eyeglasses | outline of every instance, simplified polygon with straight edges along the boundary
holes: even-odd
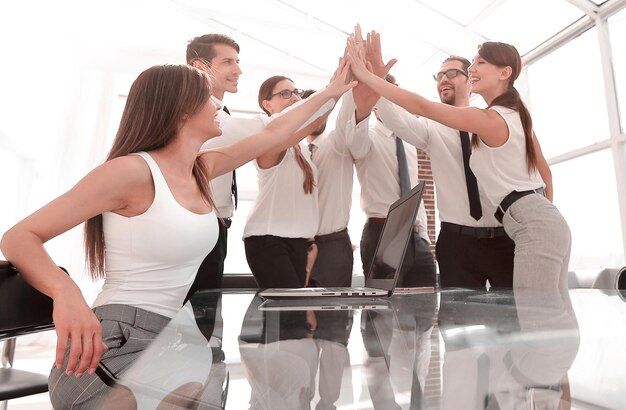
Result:
[[[451,79],[455,77],[460,74],[465,75],[463,76],[468,77],[467,73],[461,70],[457,69],[447,69],[449,70],[439,72],[435,75],[433,75],[434,80],[438,82],[442,79],[444,75],[449,79]]]
[[[284,99],[288,99],[292,97],[293,93],[294,94],[301,98],[304,94],[304,90],[300,89],[297,89],[291,90],[286,89],[279,92],[272,94],[266,98],[266,100],[270,100],[271,99],[275,96],[280,95],[280,97]]]

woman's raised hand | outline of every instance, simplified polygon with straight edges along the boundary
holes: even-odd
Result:
[[[392,59],[385,64],[382,57],[382,51],[381,47],[380,34],[375,31],[371,31],[367,36],[366,47],[366,59],[368,63],[368,68],[371,67],[373,73],[379,77],[384,78],[389,72],[393,66],[397,61],[397,59]]]
[[[349,67],[352,73],[356,76],[358,80],[362,80],[366,76],[370,74],[367,68],[365,58],[365,50],[361,39],[352,35],[348,37],[347,44],[347,59],[349,63]]]
[[[350,68],[348,63],[346,59],[340,59],[340,63],[325,90],[333,99],[337,100],[346,92],[354,87],[357,83],[357,81],[352,81],[350,78]]]

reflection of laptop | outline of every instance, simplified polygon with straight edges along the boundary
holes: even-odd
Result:
[[[324,298],[317,297],[311,299],[307,298],[267,299],[257,308],[262,311],[309,311],[338,310],[368,310],[391,309],[388,302],[378,299],[344,298],[340,297]]]
[[[398,279],[409,240],[412,238],[413,228],[421,200],[425,182],[421,182],[390,206],[377,246],[373,262],[367,275],[364,287],[302,288],[272,288],[259,292],[260,296],[267,298],[313,297],[353,297],[390,296],[393,292]]]

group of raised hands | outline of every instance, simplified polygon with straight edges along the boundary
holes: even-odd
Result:
[[[375,31],[368,32],[363,39],[361,28],[357,23],[352,34],[348,37],[343,56],[328,86],[341,88],[341,81],[349,87],[342,92],[352,89],[353,94],[357,109],[357,121],[367,116],[381,95],[381,91],[388,85],[382,85],[386,76],[398,60],[392,59],[385,63],[382,55],[380,34]]]

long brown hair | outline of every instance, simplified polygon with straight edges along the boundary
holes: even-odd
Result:
[[[522,63],[521,58],[516,48],[509,44],[498,42],[486,42],[479,46],[478,54],[489,63],[501,67],[509,67],[513,70],[509,80],[507,91],[495,98],[487,108],[494,106],[503,106],[514,110],[519,113],[525,136],[526,148],[526,158],[528,173],[537,169],[537,162],[535,148],[533,141],[533,129],[531,116],[526,106],[521,99],[520,94],[514,86],[514,82],[518,77],[522,69]],[[472,146],[478,146],[478,136],[472,135]]]
[[[159,149],[169,144],[178,133],[183,115],[194,115],[211,97],[211,87],[208,75],[201,71],[188,65],[159,65],[150,68],[141,73],[131,86],[116,136],[106,161],[133,153]],[[93,280],[105,277],[105,247],[102,215],[98,215],[86,221],[84,231],[84,242],[88,267]],[[209,174],[204,164],[198,157],[194,164],[192,172],[204,200],[214,208],[209,185]]]
[[[295,158],[299,166],[303,171],[305,175],[303,185],[303,189],[306,194],[312,193],[315,185],[314,177],[312,168],[301,153],[300,144],[298,144],[293,147],[295,152]],[[290,78],[278,75],[269,78],[261,84],[258,95],[258,103],[261,108],[268,116],[272,114],[263,106],[262,102],[270,99],[274,88],[280,81],[287,80],[293,82]]]

